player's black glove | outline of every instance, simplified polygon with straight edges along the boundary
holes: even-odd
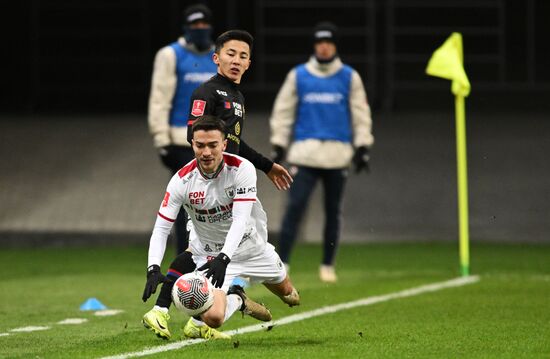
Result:
[[[166,281],[166,277],[162,274],[158,265],[152,265],[147,268],[147,279],[145,287],[142,298],[145,303],[151,294],[155,293],[158,285]]]
[[[370,171],[369,160],[370,160],[369,151],[367,147],[363,146],[356,148],[354,155],[352,159],[355,169],[355,173],[358,173],[362,170],[366,170],[364,171],[368,173]]]
[[[219,255],[199,268],[197,269],[200,271],[208,269],[204,276],[211,279],[212,284],[217,288],[221,288],[223,284],[225,276],[227,266],[230,262],[230,258],[224,253],[220,253]]]
[[[281,163],[285,156],[285,149],[282,147],[277,145],[273,145],[271,156],[272,161],[276,163]]]

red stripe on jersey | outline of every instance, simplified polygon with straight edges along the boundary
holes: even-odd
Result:
[[[182,168],[178,171],[178,176],[181,178],[188,174],[196,168],[197,168],[197,166],[196,159],[194,160]]]
[[[254,198],[237,198],[232,200],[235,202],[242,201],[256,201],[256,199]]]
[[[171,219],[171,218],[165,216],[159,212],[158,211],[158,216],[159,216],[164,219],[168,221],[173,223],[174,221],[175,223],[175,219]]]
[[[239,167],[242,161],[236,157],[229,155],[224,153],[223,155],[224,161],[228,166]]]

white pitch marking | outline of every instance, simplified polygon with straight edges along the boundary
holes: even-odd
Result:
[[[0,337],[4,336],[8,336],[11,334],[9,333],[0,333]]]
[[[10,332],[29,332],[47,330],[51,328],[52,327],[46,326],[27,326],[29,327],[24,327],[12,329],[11,328]]]
[[[123,312],[123,310],[113,309],[111,310],[103,310],[97,311],[93,314],[96,316],[109,316],[116,315]]]
[[[88,319],[82,318],[67,318],[67,319],[57,322],[57,324],[64,325],[73,325],[85,323],[89,320]]]
[[[468,276],[453,279],[447,281],[424,285],[389,294],[364,298],[354,301],[330,306],[326,306],[318,309],[297,314],[285,317],[270,323],[258,324],[224,332],[230,335],[238,335],[263,330],[269,326],[276,326],[288,324],[306,319],[357,307],[366,306],[399,298],[404,298],[454,287],[458,287],[478,282],[480,276]],[[191,339],[145,349],[141,351],[100,358],[103,359],[124,359],[134,357],[139,357],[179,349],[183,347],[203,342],[205,339]]]

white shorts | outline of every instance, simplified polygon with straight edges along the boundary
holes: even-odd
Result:
[[[281,283],[287,276],[286,270],[279,256],[272,245],[267,243],[263,252],[257,256],[241,261],[236,260],[232,261],[228,264],[222,290],[227,291],[232,282],[235,277],[241,277],[249,279],[251,283],[269,283],[274,284]],[[196,264],[198,268],[207,262],[208,256],[200,255],[193,255],[193,260]]]

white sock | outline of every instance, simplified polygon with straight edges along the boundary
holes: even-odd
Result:
[[[243,303],[241,297],[235,294],[228,294],[226,298],[227,303],[226,305],[226,309],[225,313],[224,322],[228,320],[234,313],[236,311],[241,307]]]
[[[164,307],[161,307],[157,305],[155,305],[153,309],[159,310],[160,311],[166,314],[167,312],[168,314],[168,308]]]
[[[196,325],[196,326],[201,327],[207,324],[205,324],[205,323],[200,320],[198,320],[193,317],[191,317],[192,322]]]

